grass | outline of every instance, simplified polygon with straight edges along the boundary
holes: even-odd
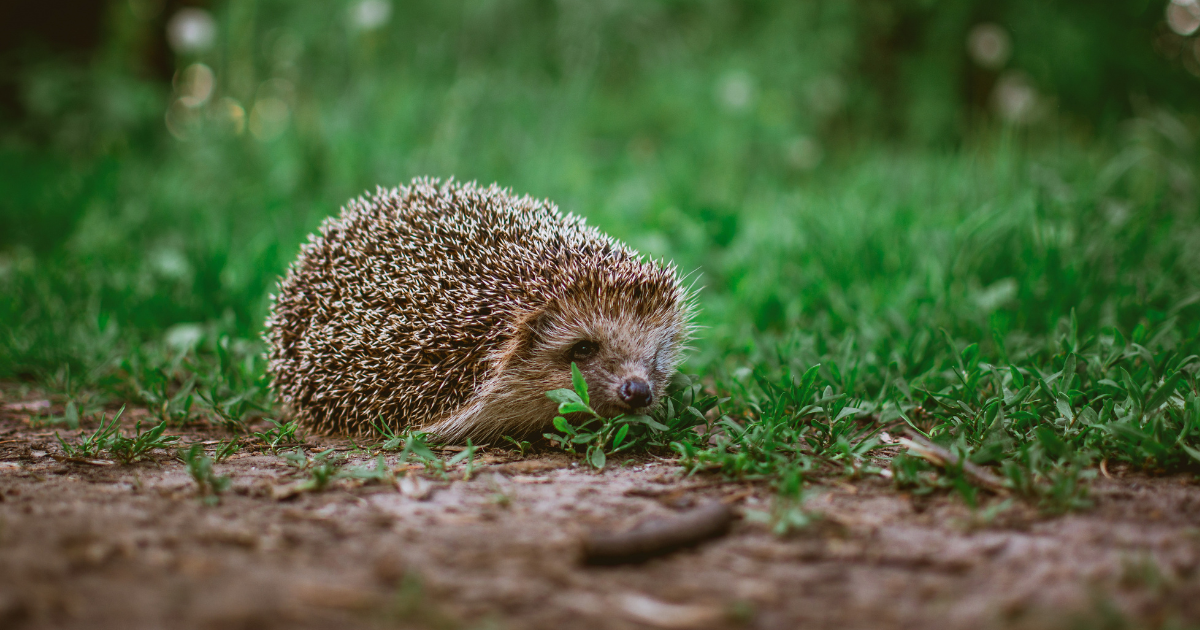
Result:
[[[939,487],[956,489],[972,507],[977,503],[979,480],[963,473],[963,464],[944,466],[941,475],[931,475],[932,466],[911,451],[895,456],[886,474],[873,454],[884,445],[879,438],[883,431],[910,431],[950,447],[958,461],[997,468],[1004,477],[1003,487],[1054,512],[1088,506],[1085,480],[1094,476],[1098,462],[1113,462],[1154,473],[1194,470],[1200,462],[1200,398],[1196,389],[1200,357],[1191,352],[1196,342],[1165,345],[1161,339],[1178,338],[1174,321],[1153,333],[1140,326],[1129,340],[1114,328],[1081,338],[1073,312],[1051,348],[1013,361],[1007,357],[1003,338],[993,339],[998,357],[982,357],[978,343],[957,350],[947,334],[941,363],[923,374],[890,379],[878,388],[858,384],[853,371],[845,375],[836,362],[813,365],[797,376],[784,365],[773,379],[759,372],[725,399],[711,397],[693,407],[675,393],[659,420],[601,417],[589,408],[586,384],[575,369],[575,389],[548,392],[563,414],[587,415],[576,427],[560,416],[554,422],[560,433],[545,436],[573,454],[577,445],[586,445],[585,461],[602,470],[607,456],[636,444],[645,448],[668,443],[691,473],[709,469],[734,478],[775,480],[785,495],[797,497],[796,476],[889,474],[898,487],[929,491]],[[638,437],[624,441],[637,424],[646,425]],[[729,413],[721,414],[718,403],[730,405]],[[695,419],[680,425],[680,415]],[[1152,353],[1144,343],[1160,349]]]
[[[220,463],[232,456],[236,454],[241,450],[242,446],[241,440],[239,436],[235,436],[228,440],[219,442],[212,457],[214,463]]]
[[[661,420],[648,415],[622,415],[612,418],[603,417],[591,407],[587,384],[576,364],[571,362],[573,388],[552,390],[546,395],[559,404],[558,411],[562,415],[554,417],[553,426],[562,433],[549,433],[543,434],[551,443],[572,454],[576,454],[576,447],[584,447],[584,460],[596,470],[605,469],[608,458],[624,450],[669,442],[671,437],[706,423],[704,413],[716,405],[714,397],[699,403],[699,410],[690,404],[684,405],[677,394],[669,398],[658,414]],[[579,423],[574,425],[566,419],[569,415]],[[525,449],[518,443],[519,451]],[[689,393],[695,392],[688,386]]]
[[[698,374],[649,426],[599,421],[594,428],[557,426],[563,444],[578,444],[593,465],[627,449],[671,448],[689,469],[745,478],[779,479],[785,474],[860,476],[888,468],[880,453],[879,431],[916,430],[1001,473],[1014,491],[1055,511],[1083,505],[1087,482],[1102,461],[1157,473],[1193,470],[1200,450],[1197,408],[1197,285],[1189,242],[1200,224],[1164,186],[1144,189],[1137,171],[1098,193],[1088,164],[1103,172],[1103,158],[1072,147],[1041,152],[1000,147],[947,156],[935,154],[867,157],[822,182],[747,203],[731,241],[680,242],[676,261],[702,260],[702,340],[687,369]],[[271,410],[258,341],[239,335],[235,325],[218,322],[166,326],[162,335],[133,345],[132,334],[80,333],[104,358],[41,374],[43,383],[59,383],[72,404],[92,404],[89,392],[149,407],[161,422],[180,424],[202,417],[241,433]],[[954,489],[973,502],[970,482],[903,455],[891,465],[899,487]],[[53,307],[52,297],[19,292],[22,283],[36,285],[62,270],[51,263],[44,275],[9,272],[5,279],[34,311]],[[50,328],[89,325],[62,313],[10,327],[9,341]],[[255,435],[274,448],[294,441],[295,426],[273,420]],[[1067,192],[1046,190],[1048,163]],[[1111,216],[1113,204],[1124,204],[1117,224]],[[79,349],[59,341],[56,353]],[[394,435],[395,449],[408,443]],[[690,432],[703,421],[705,433]]]
[[[294,452],[284,453],[283,458],[303,473],[307,473],[308,477],[299,487],[304,491],[321,491],[331,482],[337,478],[342,458],[331,449],[308,455],[301,448],[297,448]]]
[[[218,476],[212,466],[223,458],[219,454],[216,458],[205,455],[203,445],[195,444],[186,450],[180,449],[179,454],[180,459],[184,461],[190,474],[197,485],[199,495],[202,501],[209,505],[216,505],[219,501],[219,495],[228,490],[232,484],[232,478],[228,476]]]
[[[1053,113],[1031,127],[1006,127],[980,119],[952,142],[919,145],[879,134],[868,77],[855,76],[854,15],[764,4],[762,16],[730,13],[721,2],[688,8],[621,8],[596,33],[598,55],[545,50],[540,42],[571,42],[535,6],[504,13],[508,29],[485,28],[501,16],[436,2],[394,22],[392,37],[329,28],[326,12],[304,4],[250,15],[232,8],[219,13],[222,32],[243,33],[179,64],[205,63],[219,86],[179,139],[166,131],[162,115],[181,92],[106,63],[88,69],[47,63],[20,85],[36,116],[0,130],[0,255],[0,379],[25,381],[53,391],[68,412],[45,422],[73,426],[115,401],[146,407],[162,427],[208,421],[277,449],[296,444],[296,426],[275,417],[259,340],[272,289],[308,234],[352,195],[421,175],[495,181],[556,202],[651,256],[668,258],[699,279],[701,336],[668,405],[649,420],[597,418],[558,423],[556,437],[602,468],[614,454],[646,449],[677,456],[687,470],[770,481],[792,496],[807,478],[892,474],[896,485],[919,492],[951,489],[971,503],[980,490],[961,471],[902,454],[886,439],[911,430],[1002,476],[1010,491],[1055,511],[1085,505],[1087,483],[1103,463],[1156,473],[1194,472],[1200,447],[1196,356],[1200,352],[1200,224],[1195,122],[1187,115],[1144,103],[1114,124],[1082,131],[1077,119]],[[231,102],[253,119],[253,103],[269,97],[287,108],[278,136],[226,124]],[[382,449],[445,471],[420,434],[381,434]],[[805,94],[841,76],[847,100],[815,109]],[[790,159],[798,145],[821,148],[817,161]],[[634,29],[612,29],[630,12],[640,15]],[[97,436],[71,448],[99,449]],[[522,454],[535,446],[511,435]]]
[[[55,435],[65,456],[73,458],[95,458],[104,457],[126,465],[140,461],[153,451],[168,448],[179,440],[178,436],[163,435],[168,424],[164,421],[143,432],[140,419],[137,423],[134,435],[128,438],[120,430],[120,419],[125,407],[110,419],[106,419],[101,415],[97,429],[89,435],[84,431],[80,431],[77,445],[65,440],[56,430]]]
[[[261,431],[253,432],[253,436],[259,439],[274,454],[281,445],[297,444],[300,440],[296,435],[299,426],[294,421],[286,422],[268,418],[267,422],[270,426]]]
[[[1104,171],[1104,154],[1071,147],[1035,150],[997,145],[955,155],[919,154],[863,157],[829,174],[829,180],[748,200],[729,241],[682,229],[681,243],[665,245],[685,270],[700,259],[703,338],[687,369],[698,374],[649,426],[600,422],[593,428],[557,426],[563,444],[578,444],[593,465],[626,449],[671,448],[692,472],[711,470],[732,477],[778,479],[797,470],[808,476],[875,474],[889,463],[878,459],[881,431],[915,430],[1001,472],[1014,491],[1054,510],[1082,505],[1087,480],[1102,461],[1157,473],[1193,470],[1200,448],[1197,408],[1197,268],[1190,243],[1200,224],[1168,186],[1146,184],[1137,170],[1101,189],[1092,171]],[[271,411],[258,342],[221,320],[166,326],[161,336],[129,341],[146,331],[77,333],[104,358],[42,373],[42,383],[69,382],[79,405],[87,404],[83,390],[149,407],[160,421],[176,425],[202,417],[238,432]],[[955,488],[972,501],[970,484],[904,455],[892,465],[898,486]],[[53,279],[63,268],[48,264],[23,276],[10,267],[4,279],[32,312],[53,308],[55,298],[20,290]],[[6,348],[14,353],[15,341],[54,328],[90,325],[61,313],[13,324]],[[276,447],[294,440],[295,426],[275,421],[257,437]],[[75,352],[79,346],[59,341],[54,352]],[[396,449],[408,442],[394,435]]]

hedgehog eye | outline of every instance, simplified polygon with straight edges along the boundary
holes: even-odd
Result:
[[[573,345],[568,352],[568,358],[573,361],[578,361],[587,359],[594,355],[599,349],[598,343],[588,340],[584,340]]]

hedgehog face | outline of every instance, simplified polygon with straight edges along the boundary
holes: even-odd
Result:
[[[621,414],[643,413],[660,402],[678,361],[684,334],[682,317],[675,308],[652,314],[625,312],[599,314],[596,310],[588,309],[569,313],[556,313],[545,318],[527,363],[537,365],[537,371],[552,376],[549,380],[565,388],[571,388],[571,364],[575,363],[586,380],[592,407],[600,414],[611,417]]]
[[[670,351],[663,347],[671,342],[666,339],[647,338],[643,335],[597,335],[578,341],[561,353],[560,368],[569,376],[571,362],[576,363],[588,384],[592,407],[603,415],[609,417],[621,414],[642,412],[658,403],[670,376],[657,356]]]

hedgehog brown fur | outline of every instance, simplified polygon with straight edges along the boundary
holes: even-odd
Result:
[[[531,432],[550,423],[557,407],[544,395],[548,390],[571,387],[570,363],[576,362],[588,383],[594,408],[607,415],[636,411],[659,403],[690,333],[691,301],[673,266],[641,259],[634,250],[588,226],[581,217],[561,214],[554,205],[499,188],[419,178],[409,185],[354,199],[310,238],[283,281],[267,322],[268,366],[275,390],[287,410],[304,425],[325,433],[364,433],[379,420],[393,428],[417,427],[449,440],[485,439]]]

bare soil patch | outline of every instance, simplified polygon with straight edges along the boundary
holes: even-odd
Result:
[[[281,501],[276,488],[297,480],[295,469],[272,453],[244,451],[215,467],[234,481],[217,506],[203,504],[183,463],[167,452],[129,466],[98,466],[54,459],[60,450],[51,429],[34,427],[30,419],[47,411],[8,390],[0,411],[0,627],[7,628],[485,628],[979,628],[1184,627],[1200,624],[1200,488],[1193,477],[1155,478],[1116,472],[1094,484],[1090,511],[1048,518],[1018,501],[989,520],[948,496],[915,496],[898,492],[883,479],[831,483],[810,490],[805,508],[824,516],[805,530],[780,538],[752,519],[738,519],[727,536],[639,565],[596,567],[581,563],[581,540],[589,530],[617,531],[712,501],[725,501],[740,514],[771,509],[771,488],[708,477],[685,477],[673,462],[647,457],[594,474],[567,456],[543,453],[522,460],[511,451],[484,449],[468,481],[459,467],[443,478],[411,469],[402,487],[339,481],[320,492],[303,492]],[[309,438],[310,449],[339,448],[357,465],[370,462],[347,441]],[[188,443],[228,437],[222,430],[199,427],[176,431]]]

